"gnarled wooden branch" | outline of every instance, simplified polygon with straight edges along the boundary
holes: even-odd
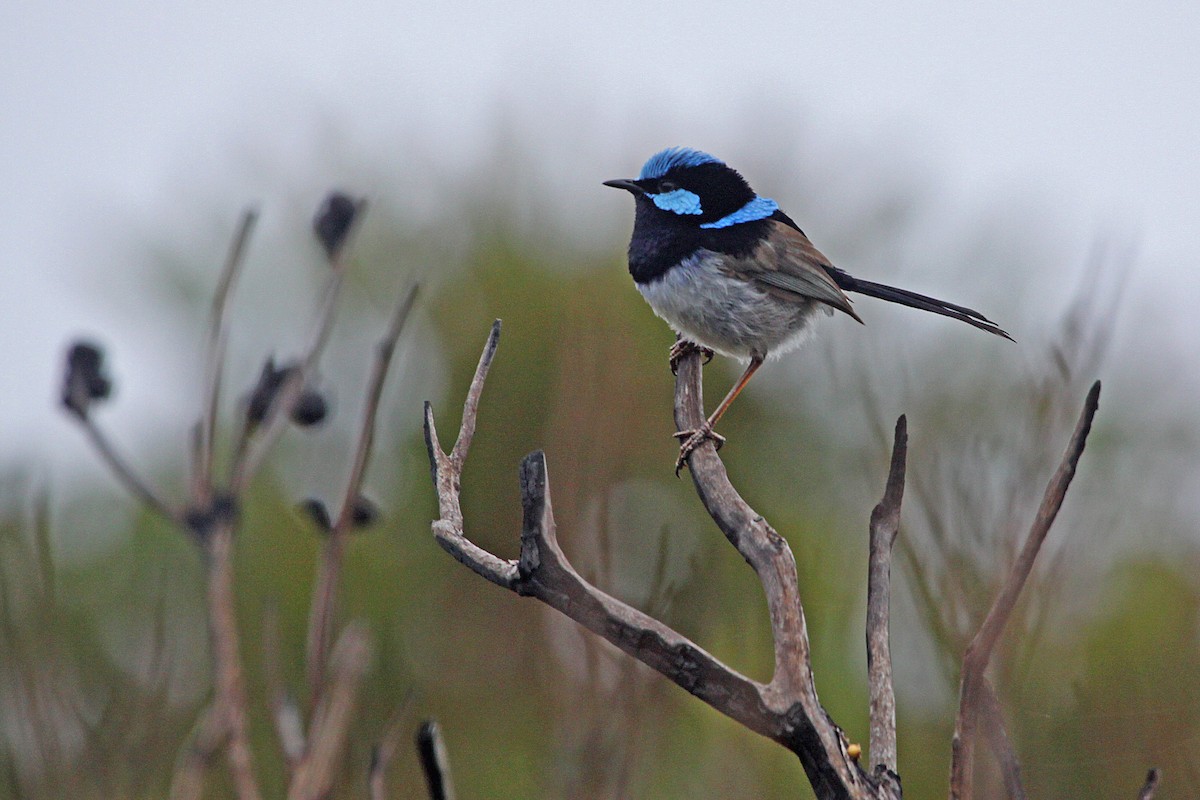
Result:
[[[574,570],[557,542],[545,455],[539,451],[526,457],[520,467],[523,514],[520,555],[516,561],[502,559],[472,543],[465,534],[459,495],[462,471],[475,425],[483,385],[497,345],[500,327],[495,323],[468,393],[458,440],[449,454],[441,449],[430,404],[425,406],[425,433],[440,513],[432,528],[437,542],[459,561],[495,584],[546,603],[657,671],[724,714],[795,752],[819,798],[899,798],[899,782],[877,781],[863,771],[849,754],[847,740],[820,705],[815,689],[809,657],[809,642],[798,588],[795,562],[788,544],[733,488],[712,443],[705,443],[690,454],[689,467],[702,502],[723,533],[757,573],[766,593],[775,645],[775,669],[770,683],[762,684],[738,673],[668,626],[592,586]],[[675,421],[680,429],[697,427],[703,420],[699,354],[693,354],[680,361],[676,386]]]

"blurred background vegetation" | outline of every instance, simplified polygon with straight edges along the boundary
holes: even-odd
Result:
[[[522,600],[477,578],[436,548],[428,528],[436,511],[420,429],[420,401],[432,399],[444,432],[451,430],[492,318],[504,319],[504,336],[486,392],[463,492],[468,535],[488,550],[515,557],[520,516],[515,466],[529,450],[546,449],[561,542],[588,579],[682,631],[737,669],[764,681],[771,670],[770,630],[758,582],[703,513],[688,482],[672,476],[670,332],[646,307],[624,271],[629,199],[603,194],[565,201],[512,138],[502,137],[484,166],[440,175],[409,150],[400,159],[321,141],[321,167],[299,178],[279,170],[234,308],[224,433],[265,357],[297,350],[325,268],[307,225],[331,175],[341,189],[378,188],[354,248],[351,283],[319,381],[334,396],[334,418],[318,432],[291,430],[250,495],[237,548],[237,592],[252,699],[255,753],[268,797],[281,794],[284,772],[266,710],[260,641],[265,614],[278,612],[286,681],[303,698],[304,635],[319,535],[294,508],[307,495],[334,501],[347,471],[373,343],[407,280],[421,280],[422,294],[386,393],[368,491],[384,510],[382,520],[350,542],[342,593],[341,620],[366,619],[377,647],[336,797],[363,797],[370,750],[405,697],[412,730],[428,715],[442,724],[460,797],[810,797],[797,761],[533,601]],[[1187,496],[1200,446],[1194,427],[1131,402],[1122,386],[1145,378],[1144,365],[1121,363],[1109,340],[1130,255],[1105,241],[1085,263],[1064,263],[1035,206],[991,208],[937,253],[923,243],[929,187],[900,169],[871,171],[856,152],[816,152],[808,161],[766,152],[738,165],[764,193],[777,197],[826,253],[853,272],[980,308],[1016,335],[1014,346],[949,322],[863,300],[866,327],[831,319],[808,350],[768,366],[726,419],[724,456],[735,484],[793,545],[799,566],[820,696],[853,741],[867,740],[864,629],[867,515],[882,491],[891,423],[906,412],[912,436],[893,616],[901,774],[911,798],[944,793],[961,652],[989,603],[1061,453],[1090,381],[1105,379],[1097,428],[1031,585],[995,662],[994,677],[1033,797],[1131,798],[1149,765],[1165,769],[1164,798],[1200,795],[1200,558]],[[195,546],[104,482],[50,487],[31,464],[4,463],[0,493],[0,797],[160,798],[210,691],[201,561]],[[128,250],[143,266],[135,301],[160,306],[163,329],[145,331],[178,350],[178,376],[197,397],[140,463],[157,484],[182,497],[187,430],[199,405],[201,339],[207,304],[240,200],[185,194],[167,229],[142,231],[131,220]],[[421,796],[424,787],[413,751],[403,750],[388,776],[397,797]],[[737,367],[718,358],[705,371],[709,403],[723,394]],[[109,352],[119,391],[99,420],[121,415],[123,353]],[[129,286],[111,286],[113,313],[130,301]],[[219,764],[209,796],[231,795]],[[1057,276],[1052,300],[1037,291],[1047,274]],[[629,152],[630,174],[646,154]]]

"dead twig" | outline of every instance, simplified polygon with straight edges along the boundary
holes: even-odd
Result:
[[[981,688],[991,656],[1031,571],[1041,547],[1061,507],[1086,443],[1098,405],[1100,384],[1098,380],[1092,386],[1060,465],[1048,484],[1024,545],[992,606],[964,655],[960,685],[960,701],[952,747],[949,797],[953,800],[973,798],[973,769],[975,736],[978,724]]]
[[[376,355],[367,390],[362,422],[353,463],[339,511],[327,535],[314,586],[306,648],[306,663],[310,693],[316,698],[319,693],[332,634],[332,623],[336,604],[337,586],[340,579],[346,536],[352,526],[355,510],[360,498],[364,477],[371,458],[376,428],[376,421],[383,389],[397,344],[414,305],[419,285],[412,284],[395,308],[387,331],[376,347]]]
[[[896,715],[889,631],[890,613],[890,590],[892,551],[899,529],[900,510],[904,491],[907,449],[907,432],[906,417],[901,415],[896,423],[890,469],[883,498],[871,513],[869,545],[868,597],[866,630],[870,703],[870,762],[875,770],[885,770],[895,777],[898,772],[897,760]]]
[[[766,593],[775,641],[775,671],[769,684],[759,683],[736,672],[670,627],[592,586],[571,566],[557,541],[545,456],[539,451],[526,457],[519,468],[523,513],[520,554],[516,561],[504,560],[475,545],[465,535],[459,495],[463,467],[475,426],[483,384],[497,345],[499,322],[495,323],[468,392],[458,438],[449,455],[440,446],[431,406],[426,403],[425,432],[440,514],[432,526],[436,541],[452,556],[486,579],[524,596],[536,597],[657,671],[714,708],[797,754],[819,798],[899,798],[899,783],[877,781],[863,771],[849,754],[847,740],[819,704],[812,678],[807,632],[798,589],[795,561],[785,541],[734,490],[711,443],[703,444],[691,454],[690,471],[702,501],[722,531],[757,573]],[[703,419],[699,354],[691,354],[679,363],[675,407],[676,425],[681,429],[698,426]]]
[[[80,419],[84,429],[93,446],[126,490],[147,508],[173,524],[179,524],[181,520],[181,513],[170,506],[149,483],[142,479],[133,469],[91,417],[87,416]]]
[[[203,392],[203,404],[197,443],[198,455],[196,471],[193,477],[194,494],[199,505],[207,500],[212,488],[215,434],[228,335],[226,318],[233,287],[244,263],[248,243],[258,219],[258,210],[250,208],[243,213],[222,269],[212,301],[205,356],[205,380]]]
[[[440,727],[435,720],[429,719],[422,723],[417,732],[416,739],[419,760],[426,780],[430,800],[454,800],[455,794],[449,769],[448,756]]]
[[[377,744],[373,747],[368,772],[368,785],[371,800],[385,800],[389,797],[386,786],[386,773],[399,748],[405,730],[404,722],[413,698],[411,689],[392,713],[384,729],[384,733]]]
[[[1148,772],[1144,783],[1138,794],[1138,800],[1153,800],[1161,777],[1161,771],[1156,768],[1152,768]]]
[[[239,439],[229,481],[230,491],[240,493],[257,471],[288,423],[290,414],[324,351],[331,333],[349,262],[344,244],[333,253],[330,265],[331,272],[315,319],[313,332],[297,369],[291,371],[275,396],[265,416],[265,424],[260,431],[251,426],[246,427]],[[343,235],[347,241],[361,222],[366,210],[366,201],[358,201],[349,229]]]
[[[234,519],[230,516],[214,521],[210,529],[202,533],[207,565],[207,597],[209,632],[215,676],[215,712],[227,731],[226,758],[239,800],[256,800],[260,797],[249,740],[248,702],[240,651],[233,583],[233,547]]]
[[[169,796],[172,800],[200,800],[203,794],[205,776],[219,755],[227,739],[227,730],[215,708],[210,706],[203,711],[177,760],[172,778]]]
[[[371,660],[371,644],[369,634],[364,626],[352,622],[342,633],[332,655],[327,688],[313,713],[305,755],[296,766],[287,796],[291,800],[317,800],[326,796],[332,786],[354,717],[360,685]]]

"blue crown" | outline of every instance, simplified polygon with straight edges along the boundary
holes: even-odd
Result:
[[[686,147],[673,147],[665,149],[651,157],[643,166],[639,175],[639,180],[660,178],[675,168],[693,167],[708,163],[723,164],[720,160],[707,153]]]

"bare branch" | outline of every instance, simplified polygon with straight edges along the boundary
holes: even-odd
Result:
[[[956,800],[973,798],[973,772],[974,742],[978,721],[980,687],[993,651],[1014,608],[1042,545],[1061,507],[1083,451],[1098,405],[1100,384],[1098,380],[1091,388],[1061,463],[1049,483],[1022,550],[979,630],[964,653],[960,689],[960,703],[952,746],[950,788],[950,799]]]
[[[299,368],[288,375],[287,379],[274,398],[266,415],[266,425],[252,441],[253,431],[247,427],[239,441],[229,483],[232,492],[239,493],[254,475],[288,424],[290,414],[312,374],[328,342],[349,263],[345,256],[346,248],[343,244],[337,251],[330,267],[331,271],[316,318],[310,343],[301,358]],[[366,202],[360,200],[351,231],[346,233],[347,240],[365,215]]]
[[[204,400],[200,424],[198,472],[193,479],[203,502],[211,488],[215,430],[228,334],[226,316],[233,287],[243,264],[248,242],[258,219],[258,210],[250,208],[243,213],[218,281],[211,308],[205,359],[205,383],[203,393]]]
[[[668,626],[587,583],[570,564],[557,541],[544,453],[536,452],[525,458],[520,468],[523,514],[520,557],[516,562],[505,561],[471,543],[464,534],[460,501],[461,471],[473,433],[483,381],[494,351],[499,328],[494,327],[469,391],[458,441],[449,457],[441,449],[430,406],[426,403],[426,437],[441,516],[431,526],[439,543],[450,554],[482,576],[521,595],[536,597],[657,671],[724,714],[797,753],[819,798],[899,798],[899,782],[871,780],[848,754],[845,737],[820,706],[813,684],[803,612],[800,602],[794,558],[785,541],[733,489],[711,445],[702,445],[691,454],[690,467],[702,500],[724,533],[757,572],[767,594],[776,644],[776,670],[770,684],[761,684],[741,675]],[[699,354],[690,355],[681,361],[676,394],[676,424],[682,428],[702,420]]]
[[[327,536],[315,583],[306,647],[306,663],[310,693],[318,696],[332,636],[332,627],[346,536],[351,526],[374,443],[377,416],[383,389],[397,344],[412,310],[419,286],[412,284],[395,308],[388,329],[376,347],[376,356],[367,389],[363,417],[354,459],[339,513]]]
[[[434,719],[424,721],[419,729],[416,738],[419,760],[426,779],[430,800],[454,800],[455,794],[449,770],[448,757],[443,737],[440,728]]]
[[[352,623],[345,628],[332,655],[328,687],[314,712],[305,756],[297,766],[288,793],[289,800],[308,800],[327,796],[336,774],[340,756],[343,752],[353,718],[360,685],[370,663],[371,653],[370,637],[363,625]]]
[[[169,793],[170,800],[200,800],[203,794],[205,776],[218,756],[227,739],[227,730],[215,708],[209,707],[203,711],[176,762]]]
[[[689,470],[703,505],[726,537],[755,571],[763,585],[767,600],[775,646],[775,668],[770,686],[784,694],[793,695],[812,685],[808,636],[798,588],[795,561],[787,542],[759,515],[748,505],[732,485],[712,441],[706,441],[694,453],[689,462]],[[703,406],[699,354],[687,354],[677,364],[675,403],[675,423],[679,430],[697,429],[705,420]]]
[[[478,405],[484,384],[497,348],[501,329],[501,322],[498,318],[493,323],[491,331],[467,394],[459,433],[450,455],[451,462],[461,469],[473,439],[478,411]]]
[[[481,576],[502,587],[512,589],[516,586],[518,575],[516,562],[501,559],[469,541],[463,531],[463,519],[459,497],[462,469],[474,433],[479,401],[490,366],[498,345],[501,328],[501,320],[495,320],[467,394],[458,436],[450,456],[443,451],[438,438],[431,404],[427,401],[424,406],[424,429],[432,476],[439,501],[439,519],[433,523],[433,533],[440,546],[459,561]]]
[[[170,522],[177,524],[182,520],[179,512],[173,509],[149,484],[136,474],[124,457],[118,453],[113,444],[90,416],[79,417],[84,430],[92,444],[110,469],[127,491],[146,507]]]
[[[404,721],[413,696],[411,689],[394,711],[385,727],[383,735],[372,751],[368,775],[368,784],[371,800],[386,800],[389,796],[386,786],[386,773],[399,748],[404,731]]]
[[[1024,789],[1019,760],[1007,733],[999,700],[990,681],[985,676],[980,685],[980,697],[979,710],[982,717],[993,753],[998,761],[1007,796],[1011,800],[1026,800],[1027,795]]]
[[[1152,768],[1148,772],[1144,783],[1138,794],[1138,800],[1153,800],[1161,777],[1161,771],[1156,768]]]
[[[298,707],[285,688],[282,672],[281,639],[278,607],[272,602],[264,611],[262,625],[262,650],[264,679],[271,718],[281,750],[290,773],[303,755],[305,748],[303,724]]]
[[[890,582],[893,545],[898,534],[900,513],[905,481],[907,446],[906,416],[897,419],[890,469],[883,498],[871,513],[869,547],[868,598],[866,630],[870,703],[870,762],[876,770],[881,767],[894,774],[898,774],[895,700],[890,649]]]
[[[209,630],[215,677],[215,711],[228,736],[226,755],[230,771],[239,800],[256,800],[260,797],[249,741],[248,705],[244,673],[241,660],[233,585],[233,566],[232,562],[234,521],[232,515],[214,521],[208,530],[202,532],[207,560],[207,596]]]

